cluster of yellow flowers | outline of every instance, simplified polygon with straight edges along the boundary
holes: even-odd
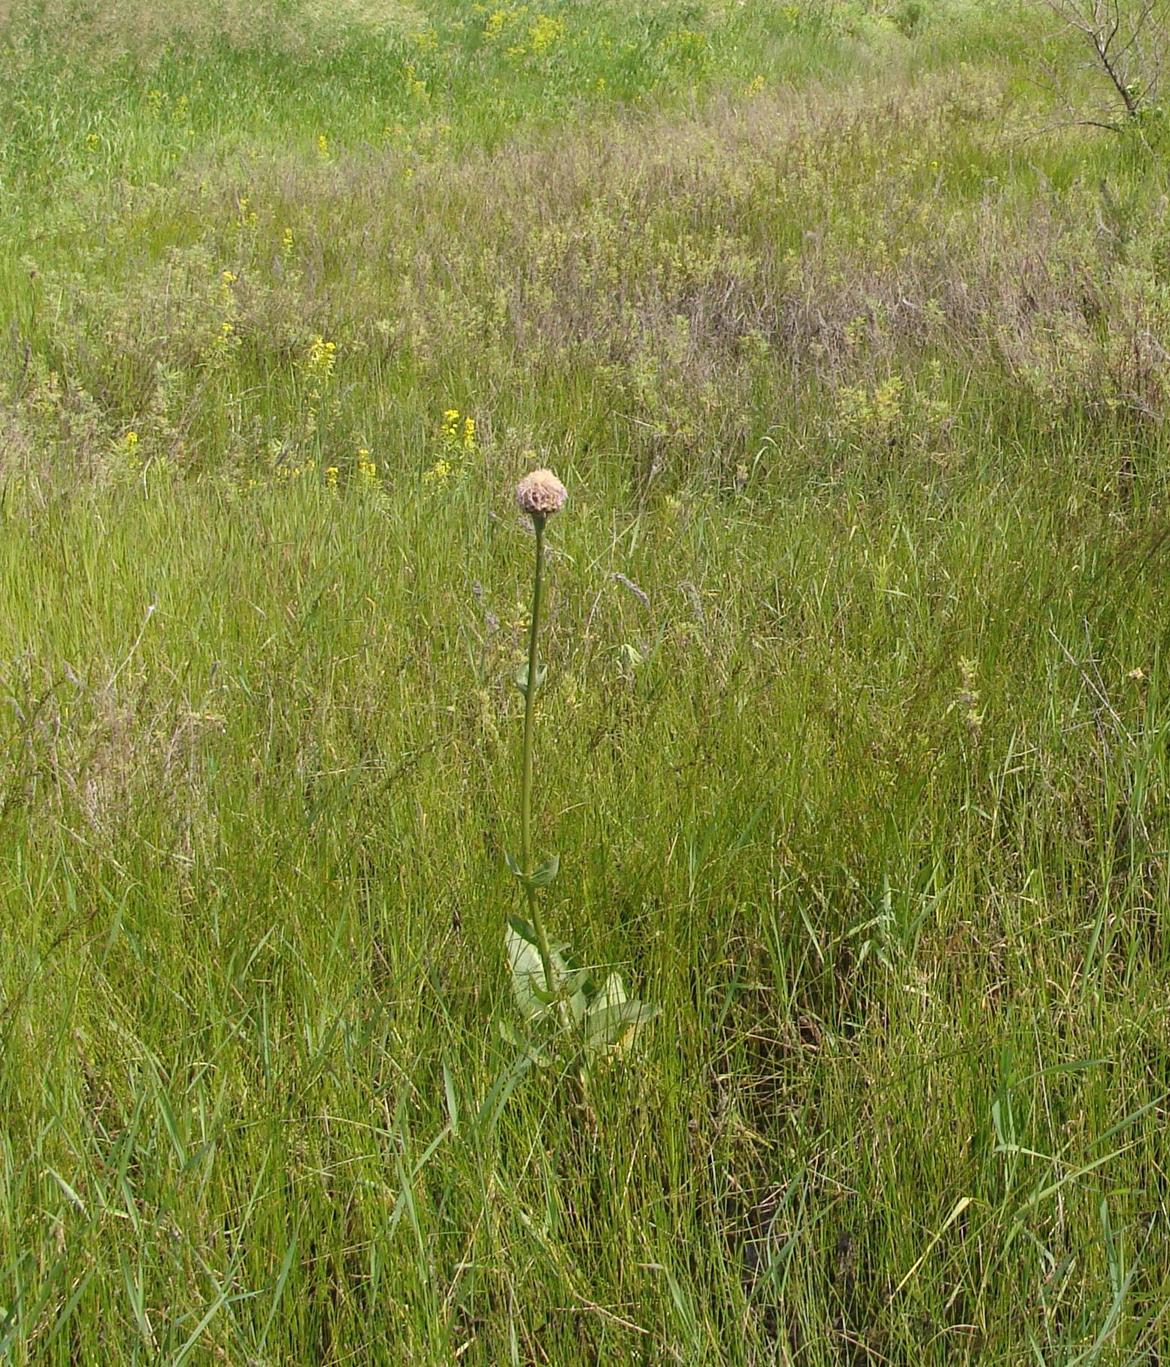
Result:
[[[174,111],[181,116],[186,116],[189,104],[189,97],[186,93],[182,93],[172,99],[167,93],[158,88],[150,88],[146,93],[146,102],[149,109],[152,113],[159,113],[166,104],[170,103]]]
[[[449,460],[440,457],[435,462],[423,475],[424,482],[443,485],[453,476],[454,468]]]
[[[377,463],[370,458],[370,451],[366,448],[359,448],[357,452],[357,476],[359,485],[366,487],[374,486],[377,480]]]
[[[117,454],[120,458],[124,469],[129,472],[136,472],[141,468],[142,462],[138,453],[139,435],[135,430],[129,430],[123,436],[117,447]]]
[[[529,21],[530,6],[522,5],[494,9],[486,14],[483,29],[484,38],[491,42],[504,36],[516,36],[517,40],[510,44],[506,50],[508,56],[516,58],[547,53],[565,33],[565,21],[545,14],[535,14]],[[483,13],[486,6],[476,6],[477,11]]]
[[[239,310],[234,288],[239,277],[229,269],[223,269],[219,275],[219,303],[224,316],[206,354],[208,363],[210,367],[225,366],[229,363],[231,353],[240,345],[240,339],[236,333],[236,320]]]
[[[960,686],[957,696],[947,711],[958,709],[971,741],[976,743],[980,737],[984,721],[984,714],[980,709],[981,696],[977,681],[977,665],[973,660],[961,656],[957,662],[960,675]]]
[[[325,340],[319,333],[314,338],[301,362],[301,367],[308,384],[308,402],[306,416],[306,433],[310,436],[316,433],[319,409],[323,394],[332,378],[336,362],[337,343]]]
[[[378,467],[368,448],[360,447],[356,453],[356,477],[352,484],[359,489],[369,491],[378,486]],[[325,469],[325,483],[327,488],[334,490],[338,488],[340,476],[339,466],[331,465]]]
[[[450,408],[444,413],[441,431],[444,448],[448,450],[459,448],[467,454],[476,450],[475,421],[471,415],[464,416],[461,422],[459,410]]]
[[[901,375],[895,373],[874,386],[841,386],[837,392],[837,413],[842,426],[855,437],[873,437],[886,440],[899,433],[926,444],[942,441],[953,420],[953,408],[946,394],[941,363],[934,359],[910,386]]]
[[[139,434],[134,430],[128,430],[113,444],[106,467],[106,474],[108,478],[117,483],[129,482],[139,477],[144,470],[144,463],[139,450]]]
[[[550,18],[546,15],[538,15],[528,30],[528,40],[531,52],[538,55],[548,51],[563,35],[565,26],[563,20]]]
[[[429,99],[429,91],[425,80],[418,75],[413,65],[408,63],[405,68],[404,76],[408,93],[411,98],[419,101]]]
[[[485,20],[483,31],[486,39],[495,39],[500,35],[511,20],[517,17],[518,13],[527,13],[527,7],[523,7],[520,11],[513,9],[498,9],[490,13]]]
[[[275,442],[272,451],[274,462],[274,473],[278,482],[286,484],[299,478],[317,475],[318,461],[310,459],[301,464],[291,464],[281,458],[283,448]],[[356,450],[356,477],[351,483],[360,489],[371,490],[378,486],[378,465],[372,458],[369,448],[361,447]],[[323,467],[324,487],[335,492],[340,488],[341,465],[330,464]]]
[[[466,460],[477,450],[476,423],[472,415],[461,415],[458,409],[450,408],[444,412],[440,428],[441,453],[430,468],[424,473],[424,480],[429,483],[444,484],[464,471]]]
[[[336,360],[336,343],[324,339],[321,335],[316,335],[311,343],[304,359],[303,366],[306,375],[319,383],[324,384],[331,378]]]
[[[863,386],[843,386],[837,391],[838,412],[845,424],[859,432],[887,432],[903,417],[904,380],[899,375],[893,375],[869,391]]]
[[[294,465],[278,459],[273,467],[277,482],[286,483],[301,477],[314,474],[317,468],[317,462],[311,459],[302,464]]]

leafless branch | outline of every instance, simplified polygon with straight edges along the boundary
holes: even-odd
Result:
[[[1132,125],[1156,105],[1170,36],[1166,23],[1168,0],[1041,0],[1045,7],[1058,17],[1065,29],[1080,36],[1090,50],[1088,65],[1105,79],[1121,109],[1117,116],[1075,117],[1074,123],[1119,131]]]

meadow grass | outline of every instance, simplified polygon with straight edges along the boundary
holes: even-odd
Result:
[[[50,0],[11,11],[3,40],[0,407],[0,1357],[30,1362],[1162,1363],[1170,1353],[1170,1248],[1165,1129],[1170,1076],[1166,389],[1170,318],[1167,146],[1156,122],[1125,138],[1070,126],[1034,74],[1037,50],[1081,97],[1075,48],[1028,6],[676,4],[224,6],[183,24],[127,0],[87,8]],[[566,1079],[517,1057],[499,1029],[515,1018],[502,942],[513,852],[532,537],[510,497],[516,477],[538,462],[557,469],[570,500],[549,528],[534,845],[561,858],[546,915],[583,961],[614,968],[661,1011],[632,1057],[596,1071],[586,1116]]]

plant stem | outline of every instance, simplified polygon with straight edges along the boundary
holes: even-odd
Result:
[[[534,704],[537,691],[537,646],[542,594],[543,544],[544,516],[534,515],[536,557],[529,640],[522,754],[521,795],[521,861],[529,915],[536,935],[545,981],[545,989],[551,997],[557,990],[553,972],[550,947],[540,910],[538,891],[529,881],[534,871],[531,835],[531,802],[534,730]]]

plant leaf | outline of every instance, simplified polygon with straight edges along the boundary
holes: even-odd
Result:
[[[545,861],[530,875],[526,875],[518,862],[512,854],[505,850],[505,861],[510,872],[528,888],[541,888],[550,885],[556,877],[559,869],[559,855],[554,854],[551,858]],[[534,938],[530,943],[536,943]]]
[[[573,973],[567,986],[567,999],[574,1022],[579,1025],[584,1019],[595,996],[592,980],[588,969],[580,969]]]
[[[527,696],[528,688],[528,666],[525,662],[517,671],[514,677],[514,682],[521,693]],[[538,665],[536,673],[535,686],[538,690],[543,684],[546,674],[546,665]]]
[[[592,1005],[592,1009],[600,1010],[607,1007],[619,1006],[627,1000],[627,996],[622,978],[619,974],[612,972],[607,975],[605,982],[595,995]]]
[[[632,1045],[639,1029],[660,1013],[657,1007],[627,997],[620,975],[610,974],[601,991],[588,1008],[585,1027],[586,1045],[596,1052],[612,1051],[619,1054],[625,1054]]]
[[[528,883],[534,888],[546,887],[552,883],[556,877],[559,869],[559,854],[555,854],[543,863],[534,871]]]
[[[505,933],[505,944],[511,976],[514,997],[521,1012],[526,1018],[533,1019],[550,1010],[556,998],[563,990],[569,970],[559,947],[550,948],[550,962],[552,970],[554,997],[549,997],[535,932],[527,922],[517,917],[508,917]]]

